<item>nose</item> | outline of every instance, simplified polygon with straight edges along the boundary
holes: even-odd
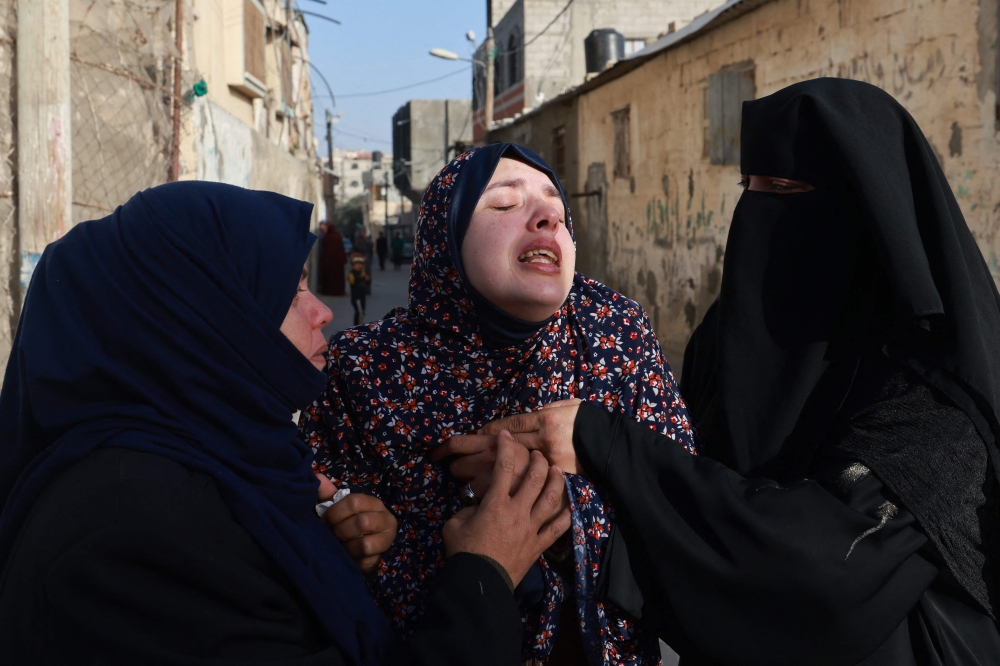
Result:
[[[314,304],[312,320],[314,329],[322,329],[331,322],[333,318],[333,314],[330,308],[320,301],[319,298],[310,292],[310,296],[315,300]]]
[[[563,217],[563,210],[547,202],[540,204],[535,211],[531,218],[530,227],[531,231],[544,232],[555,234],[561,225],[561,221]]]

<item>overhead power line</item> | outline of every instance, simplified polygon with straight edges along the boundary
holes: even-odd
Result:
[[[553,17],[548,24],[544,27],[529,40],[514,49],[504,50],[497,48],[497,55],[506,55],[516,53],[523,50],[544,34],[548,29],[552,27],[555,23],[569,8],[573,4],[574,0],[568,0],[561,10]]]
[[[396,92],[439,81],[453,76],[457,74],[468,72],[468,68],[464,67],[463,68],[441,76],[389,89],[374,91],[339,95],[339,99],[374,96]]]

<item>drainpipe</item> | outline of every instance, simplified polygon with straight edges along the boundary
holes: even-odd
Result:
[[[486,49],[485,70],[486,80],[485,103],[485,129],[487,133],[492,129],[494,110],[494,67],[495,55],[494,36],[492,16],[492,0],[487,0],[487,28]]]
[[[171,161],[168,181],[179,181],[180,169],[179,157],[180,147],[181,117],[182,71],[183,54],[184,0],[176,0],[175,17],[175,46],[176,54],[174,60],[173,105],[171,148]]]

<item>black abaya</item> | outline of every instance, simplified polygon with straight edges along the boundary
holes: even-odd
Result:
[[[1000,664],[1000,641],[994,617],[997,600],[998,436],[1000,429],[1000,296],[929,144],[906,110],[881,89],[854,80],[820,79],[796,84],[743,106],[741,166],[744,175],[801,180],[816,188],[789,195],[779,189],[745,192],[732,216],[720,294],[686,349],[682,388],[698,437],[700,458],[692,459],[622,422],[600,435],[601,419],[589,409],[579,412],[577,449],[589,470],[608,483],[625,518],[617,545],[609,550],[611,576],[604,582],[608,597],[636,607],[635,592],[642,589],[644,618],[648,607],[688,662],[735,664]]]
[[[101,449],[65,471],[40,496],[18,537],[0,582],[0,663],[37,665],[90,664],[235,664],[336,666],[353,662],[327,637],[319,620],[278,566],[237,522],[211,477],[159,456],[120,449]],[[492,564],[473,554],[458,554],[446,561],[422,622],[404,645],[390,647],[384,663],[398,665],[516,664],[520,655],[521,620],[511,589]]]
[[[896,500],[877,478],[829,448],[806,480],[785,486],[762,478],[746,478],[707,456],[691,456],[666,437],[587,404],[582,404],[575,425],[575,449],[587,474],[610,489],[619,513],[621,535],[613,538],[603,581],[608,599],[635,612],[681,655],[681,665],[749,665],[979,666],[1000,663],[1000,636],[992,620],[955,581],[909,511],[900,505],[882,525],[883,506]],[[854,424],[863,430],[907,429],[908,414],[888,405],[879,423]],[[958,409],[942,407],[959,424],[964,417]]]

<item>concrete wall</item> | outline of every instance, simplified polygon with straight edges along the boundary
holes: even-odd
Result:
[[[712,165],[703,154],[704,102],[708,76],[729,65],[753,60],[758,98],[798,81],[827,75],[865,80],[888,91],[914,115],[936,152],[993,275],[1000,283],[1000,149],[997,132],[997,0],[772,0],[662,52],[617,79],[613,69],[603,77],[608,82],[580,94],[557,100],[492,133],[490,140],[520,140],[551,160],[550,127],[567,122],[567,143],[576,147],[566,185],[571,193],[602,192],[571,200],[580,241],[579,267],[645,305],[668,357],[679,367],[686,341],[719,290],[728,229],[740,193],[738,166]],[[613,178],[613,126],[611,113],[628,105],[631,110],[632,178]]]
[[[253,130],[241,120],[207,98],[197,98],[185,118],[184,135],[187,139],[182,146],[182,178],[227,183],[257,190],[268,190],[315,203],[313,223],[318,225],[322,192],[318,169],[313,164],[294,157],[287,149],[276,145],[259,132]]]
[[[394,131],[393,156],[404,161],[395,168],[395,183],[407,198],[418,204],[431,180],[444,167],[446,146],[450,147],[448,155],[450,159],[455,157],[454,148],[456,142],[470,146],[472,139],[472,122],[471,99],[447,99],[447,136],[445,129],[445,100],[411,100],[397,111],[393,121],[406,123],[405,131]]]

